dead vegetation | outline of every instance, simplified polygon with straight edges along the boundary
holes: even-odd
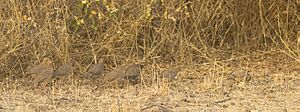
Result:
[[[226,110],[275,110],[279,111],[299,109],[300,99],[296,97],[299,93],[299,45],[300,41],[299,18],[299,0],[277,0],[273,1],[259,0],[255,1],[237,0],[233,1],[219,0],[183,0],[179,1],[169,0],[75,0],[49,0],[45,1],[31,0],[2,0],[0,4],[0,96],[0,110],[13,111],[26,109],[44,111],[48,110],[65,111],[103,111],[107,110],[118,111],[147,111],[152,110],[167,111]],[[90,65],[95,64],[101,58],[105,66],[104,74],[120,66],[130,65],[136,63],[143,63],[144,67],[141,71],[141,81],[135,85],[124,83],[120,88],[118,84],[110,84],[99,83],[98,79],[86,79],[83,74],[88,71]],[[45,58],[51,58],[54,69],[72,60],[73,74],[66,80],[54,80],[47,86],[36,88],[29,82],[26,72]],[[165,80],[160,76],[164,70],[175,70],[179,73],[173,80]]]

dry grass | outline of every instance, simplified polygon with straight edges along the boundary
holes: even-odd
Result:
[[[252,1],[240,0],[232,1],[214,0],[210,1],[200,0],[185,0],[181,1],[169,0],[141,0],[112,0],[88,1],[87,4],[79,0],[49,0],[45,1],[31,0],[18,1],[14,0],[2,0],[0,4],[0,100],[0,110],[7,111],[116,111],[149,111],[153,110],[160,111],[242,111],[252,110],[265,111],[300,111],[299,86],[299,55],[299,0],[276,0],[271,2],[262,0]],[[95,80],[82,79],[82,74],[88,66],[101,58],[105,59],[106,72],[117,66],[130,64],[135,62],[144,63],[145,67],[142,72],[142,83],[135,85],[127,84],[118,86],[111,84],[100,85],[99,81]],[[53,81],[50,85],[33,88],[25,73],[29,68],[41,61],[44,57],[52,58],[55,67],[65,62],[72,57],[74,64],[74,74],[66,81]],[[174,67],[179,68],[180,72],[176,80],[170,82],[156,78],[162,70]],[[232,76],[231,72],[242,69],[251,76],[251,80],[246,80],[237,76]]]

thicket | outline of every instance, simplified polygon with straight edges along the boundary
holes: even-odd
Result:
[[[297,5],[297,0],[185,0],[0,0],[0,76],[9,75],[22,76],[27,69],[32,65],[39,62],[45,57],[49,57],[53,60],[55,65],[62,63],[70,57],[74,60],[77,73],[83,71],[85,66],[93,62],[94,59],[104,58],[107,65],[112,66],[139,61],[148,64],[158,63],[187,64],[209,62],[228,59],[237,52],[246,54],[274,50],[282,51],[292,58],[297,59],[300,40],[297,27],[299,20],[299,2]]]

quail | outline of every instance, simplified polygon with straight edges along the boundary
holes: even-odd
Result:
[[[142,65],[140,64],[131,64],[133,65],[129,65],[126,70],[124,75],[123,78],[129,80],[138,80],[140,78],[140,74],[142,67]]]
[[[94,78],[96,78],[102,75],[104,70],[103,59],[100,59],[98,63],[96,64],[92,64],[87,71],[87,72],[84,73],[85,75],[86,76]]]
[[[53,75],[53,69],[51,65],[52,61],[48,58],[44,58],[42,62],[38,65],[35,66],[28,70],[27,74],[31,74],[32,78],[33,78],[33,82],[36,83],[44,82],[49,83]]]
[[[63,64],[59,67],[53,72],[53,77],[56,78],[65,78],[66,76],[71,74],[72,73],[72,69],[73,69],[71,61],[66,62],[68,63]]]
[[[299,89],[300,89],[300,79],[295,79],[297,80],[293,80],[295,86]]]
[[[107,82],[116,80],[121,78],[125,76],[126,69],[122,66],[121,66],[117,68],[116,68],[113,70],[109,72],[103,77],[103,81]]]
[[[178,74],[178,71],[173,69],[169,69],[171,70],[165,70],[162,72],[160,77],[162,78],[171,79],[175,79]]]
[[[252,77],[250,73],[246,70],[242,69],[237,69],[239,70],[235,70],[231,72],[228,78],[229,80],[233,80],[237,82],[242,82],[246,81],[246,82],[251,80]]]

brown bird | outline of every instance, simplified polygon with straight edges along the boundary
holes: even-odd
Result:
[[[133,65],[129,65],[127,68],[123,77],[125,79],[134,81],[135,80],[139,80],[140,78],[140,73],[143,66],[140,64],[131,64]]]
[[[64,78],[72,73],[73,67],[72,66],[72,62],[70,61],[66,62],[68,63],[63,64],[59,67],[53,72],[53,77],[56,78],[61,78],[59,79]]]
[[[165,70],[162,72],[160,77],[162,78],[171,79],[175,79],[178,74],[178,71],[173,69],[169,69],[171,70]]]
[[[121,78],[125,76],[126,69],[122,66],[121,66],[117,68],[116,68],[108,73],[103,77],[103,81],[107,82],[116,80]]]
[[[53,75],[53,69],[51,63],[53,62],[48,58],[44,58],[42,62],[38,65],[35,66],[30,69],[29,70],[26,74],[31,74],[34,83],[46,82],[46,84],[49,83]]]
[[[85,75],[86,76],[94,78],[97,78],[103,74],[104,68],[103,61],[105,61],[101,58],[97,64],[92,64],[87,71],[87,72],[84,73]]]
[[[251,73],[246,70],[242,69],[239,69],[232,71],[228,77],[226,77],[230,80],[233,80],[237,82],[247,82],[251,80],[252,78],[252,77]]]
[[[300,79],[295,79],[297,80],[293,80],[294,83],[297,88],[298,86],[300,90]]]

